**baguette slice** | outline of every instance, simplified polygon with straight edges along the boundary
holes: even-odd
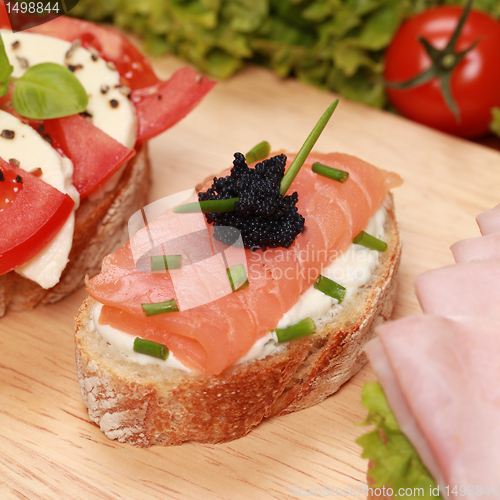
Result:
[[[174,445],[189,441],[204,443],[226,442],[244,436],[265,418],[304,409],[323,401],[356,373],[367,361],[362,349],[366,342],[374,336],[374,327],[390,318],[396,296],[396,275],[400,259],[401,247],[391,194],[384,200],[388,214],[386,226],[388,249],[380,255],[380,260],[370,282],[359,290],[358,294],[348,302],[340,313],[334,316],[328,314],[316,322],[317,334],[285,344],[281,350],[261,360],[255,360],[231,366],[219,376],[208,376],[155,365],[139,365],[104,341],[94,328],[92,314],[95,301],[89,297],[83,304],[76,319],[76,359],[81,392],[90,417],[109,438],[141,447],[156,445]]]
[[[38,305],[55,302],[65,297],[84,285],[85,275],[93,276],[99,272],[104,257],[128,240],[128,220],[133,213],[140,209],[146,204],[150,178],[150,169],[147,144],[138,149],[136,155],[127,165],[113,190],[97,198],[90,196],[83,200],[76,212],[73,242],[68,263],[58,284],[47,290],[36,283],[12,271],[0,276],[0,318],[8,311],[19,311],[32,309]]]

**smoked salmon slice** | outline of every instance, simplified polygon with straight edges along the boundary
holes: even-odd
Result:
[[[244,355],[257,340],[276,327],[280,319],[298,300],[301,294],[316,280],[322,269],[352,242],[353,237],[363,230],[391,188],[398,186],[403,182],[398,175],[377,168],[357,158],[344,154],[335,153],[326,155],[311,153],[287,192],[299,194],[298,210],[305,218],[305,230],[299,234],[292,247],[253,251],[245,250],[247,275],[249,284],[246,288],[220,297],[208,303],[186,310],[146,317],[140,304],[162,302],[178,297],[172,279],[176,271],[154,273],[138,270],[132,252],[130,242],[104,259],[101,273],[87,283],[88,294],[104,305],[99,321],[134,335],[167,345],[177,358],[188,367],[207,375],[217,375]],[[175,214],[170,209],[148,226],[156,228],[166,240],[201,228],[205,221],[202,214]],[[343,184],[311,172],[311,168],[314,161],[349,172],[349,179]],[[223,272],[211,277],[214,289],[228,281]],[[147,241],[144,230],[135,237]],[[193,293],[200,293],[193,284]],[[289,155],[287,165],[294,159]]]

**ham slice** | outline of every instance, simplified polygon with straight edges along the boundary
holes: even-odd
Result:
[[[493,208],[485,211],[478,215],[476,218],[477,223],[480,229],[482,235],[486,235],[498,232],[500,232],[500,204]]]
[[[423,463],[430,472],[441,489],[445,486],[444,477],[428,444],[413,415],[409,406],[398,384],[381,340],[377,337],[368,343],[365,347],[365,351],[373,369],[376,374],[379,381],[384,390],[387,400],[396,418],[399,428],[412,443]]]
[[[492,489],[500,483],[500,360],[500,321],[488,318],[470,317],[443,317],[432,315],[410,317],[383,325],[377,329],[379,338],[367,348],[368,355],[384,389],[396,418],[402,429],[415,446],[428,469],[441,486],[441,493],[446,493],[443,487],[448,484],[451,490],[456,486],[472,486]]]
[[[417,298],[424,313],[447,315],[468,315],[495,318],[500,320],[500,259],[486,261],[457,264],[426,272],[418,276],[414,281]]]
[[[500,232],[480,237],[462,240],[455,243],[450,247],[456,262],[461,263],[494,259],[500,259]]]

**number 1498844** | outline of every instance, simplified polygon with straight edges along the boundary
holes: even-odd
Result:
[[[8,14],[12,13],[16,13],[27,14],[25,13],[36,14],[59,13],[60,11],[59,3],[47,1],[48,2],[5,2],[6,9]]]

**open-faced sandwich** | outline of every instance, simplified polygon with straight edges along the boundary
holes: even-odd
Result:
[[[131,215],[145,204],[150,176],[147,141],[167,129],[187,114],[213,86],[212,82],[187,68],[177,71],[168,81],[161,81],[156,77],[148,60],[125,38],[113,30],[63,16],[26,32],[14,33],[8,29],[0,30],[0,251],[0,317],[10,310],[29,309],[37,305],[56,301],[83,285],[85,276],[94,276],[99,270],[103,257],[127,240],[127,221]],[[8,28],[7,20],[0,20],[0,28]]]
[[[366,423],[375,425],[376,429],[361,437],[358,442],[364,449],[362,456],[370,460],[369,478],[373,498],[403,496],[413,498],[497,497],[500,484],[500,392],[497,386],[500,379],[500,260],[498,241],[500,234],[500,205],[479,215],[477,219],[483,236],[457,242],[451,247],[457,264],[424,273],[415,279],[415,289],[424,314],[389,323],[377,329],[378,337],[367,344],[366,351],[379,382],[364,384],[363,403],[369,411]]]
[[[277,154],[255,164],[255,154],[235,154],[233,168],[201,186],[189,204],[179,197],[161,215],[153,202],[140,213],[152,214],[151,220],[142,220],[130,242],[104,259],[101,273],[87,283],[88,297],[77,316],[76,352],[81,391],[90,416],[110,438],[138,446],[179,444],[186,441],[209,443],[228,441],[245,435],[266,417],[289,413],[319,403],[352,377],[367,360],[361,349],[372,336],[375,326],[389,319],[395,299],[396,276],[400,255],[400,242],[390,189],[400,184],[400,177],[345,154],[308,154],[333,110],[332,104],[297,155]]]

